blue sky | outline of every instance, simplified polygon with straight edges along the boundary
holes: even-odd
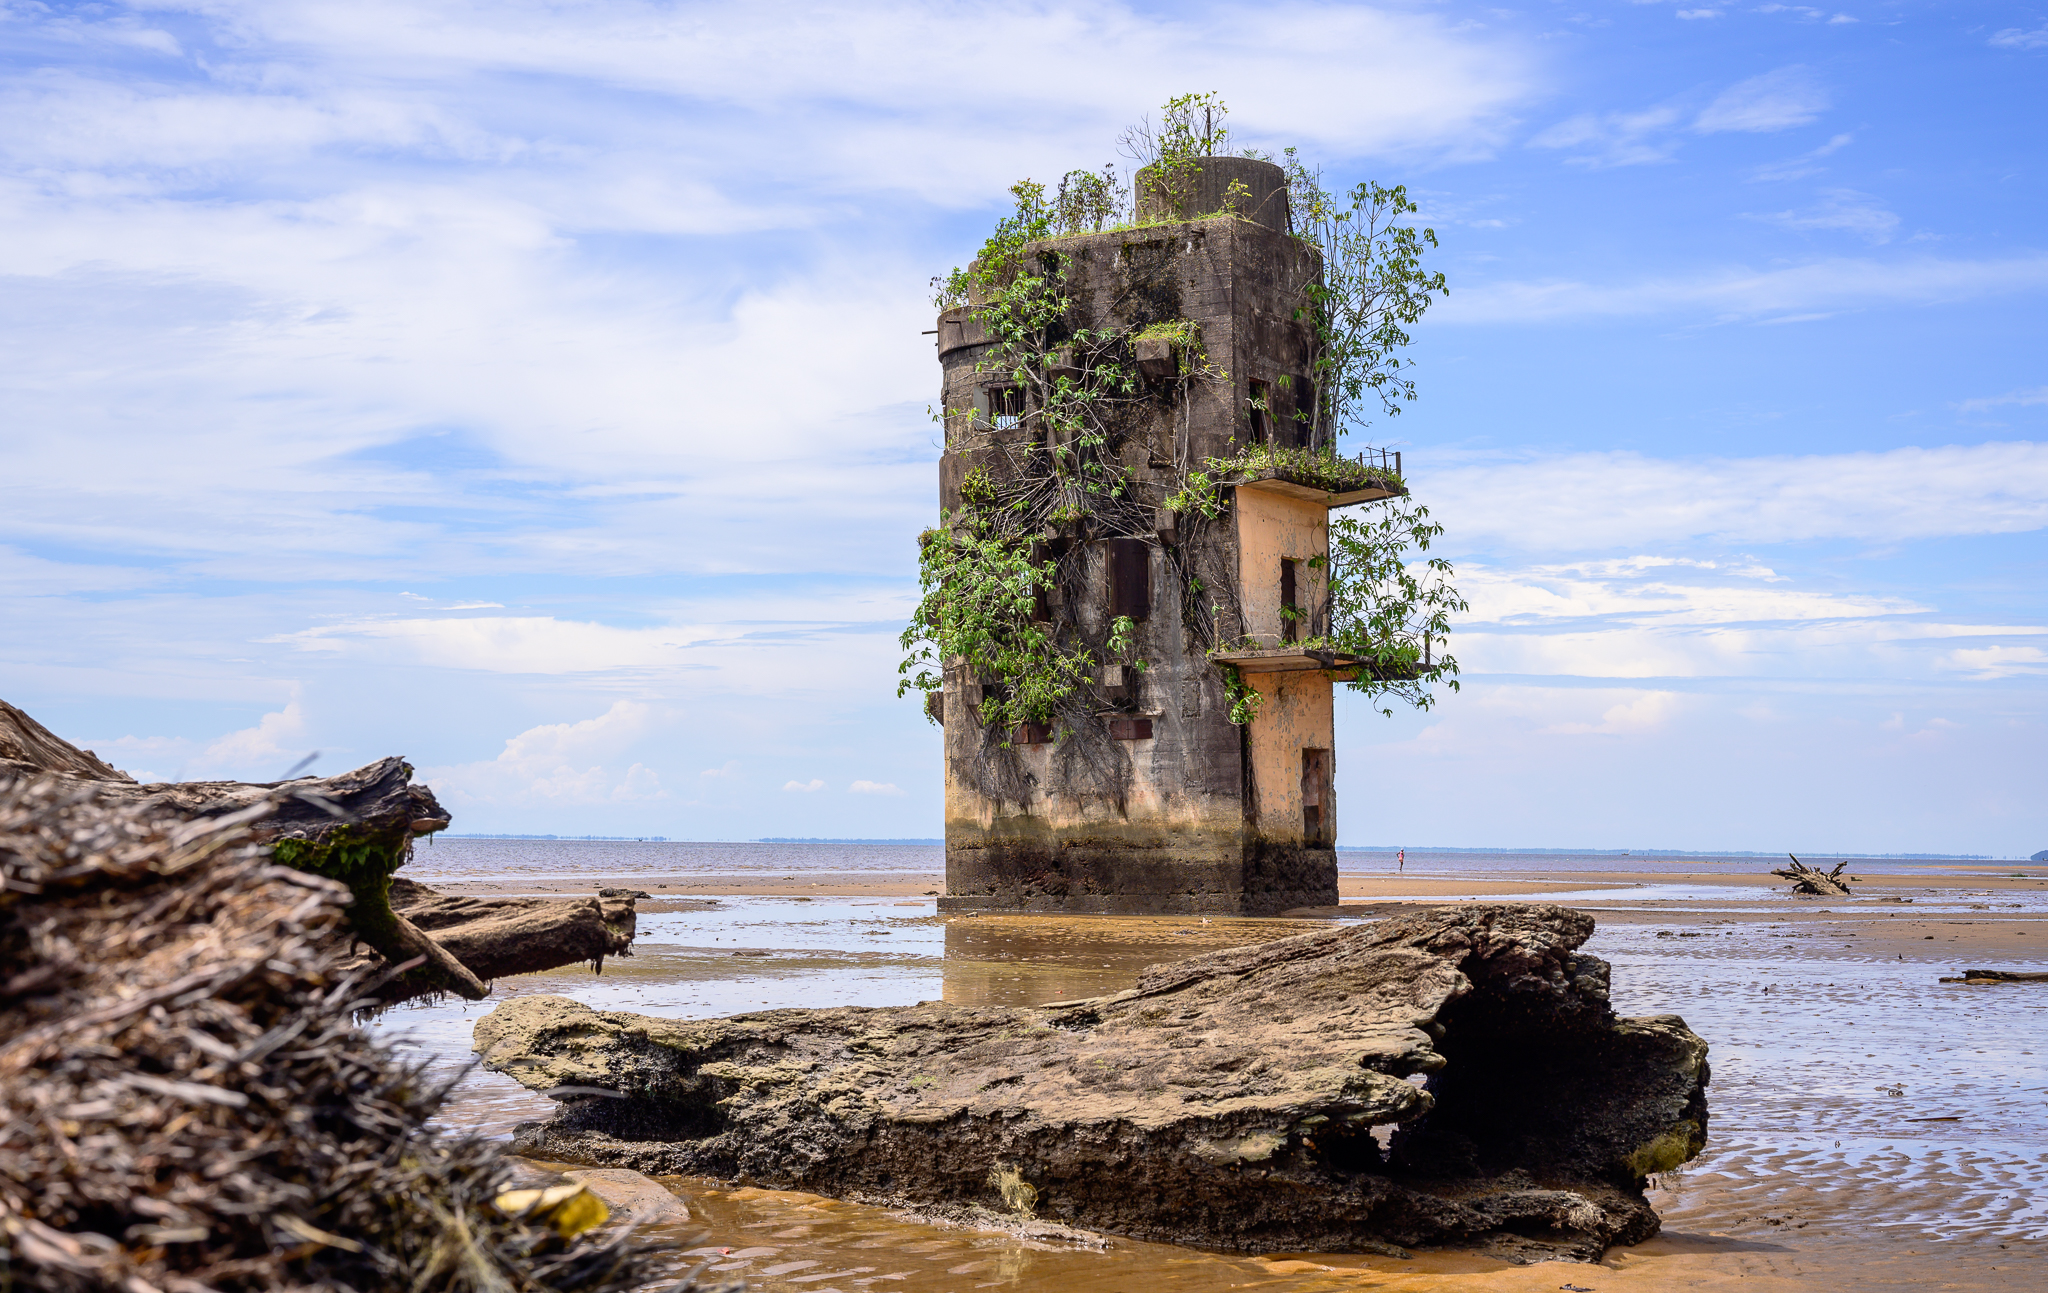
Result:
[[[1469,685],[1424,716],[1339,707],[1339,785],[1344,843],[2031,853],[2048,845],[2048,220],[2048,4],[1057,5],[252,2],[0,5],[0,694],[141,777],[274,777],[316,748],[328,773],[392,752],[412,757],[468,830],[724,837],[937,835],[939,742],[912,702],[893,700],[894,637],[914,594],[913,535],[936,511],[928,279],[970,256],[1016,180],[1114,160],[1117,131],[1175,92],[1219,91],[1244,143],[1300,146],[1335,181],[1405,182],[1438,232],[1453,294],[1416,333],[1420,401],[1369,436],[1399,447],[1474,606],[1455,639]]]

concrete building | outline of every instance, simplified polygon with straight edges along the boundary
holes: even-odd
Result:
[[[1140,197],[1140,224],[1122,231],[1060,236],[1030,250],[1059,256],[1070,304],[1061,323],[1075,334],[1114,329],[1125,370],[1139,373],[1140,389],[1116,405],[1104,443],[1089,451],[1126,474],[1122,489],[1048,525],[1038,539],[1060,578],[1038,614],[1058,632],[1101,643],[1114,616],[1131,616],[1143,670],[1107,661],[1070,723],[988,732],[979,718],[983,689],[1003,684],[950,666],[938,705],[945,741],[947,890],[941,910],[1263,914],[1337,902],[1333,686],[1349,659],[1313,645],[1329,629],[1325,578],[1330,508],[1400,493],[1397,473],[1333,475],[1284,461],[1222,490],[1215,516],[1162,507],[1206,463],[1259,444],[1328,455],[1327,429],[1311,432],[1299,414],[1313,408],[1311,334],[1301,315],[1305,288],[1321,274],[1319,255],[1289,233],[1284,175],[1270,163],[1220,157],[1203,161],[1187,210],[1241,213],[1147,223],[1162,201]],[[955,513],[971,471],[1012,478],[1051,449],[1034,416],[1043,386],[988,358],[995,347],[976,302],[941,314],[937,331],[948,439],[940,469],[941,507]],[[1232,723],[1232,675],[1257,697],[1254,720]],[[1049,365],[1084,374],[1088,362],[1061,351]]]

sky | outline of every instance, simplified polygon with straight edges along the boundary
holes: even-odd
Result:
[[[915,598],[914,534],[937,514],[929,278],[971,257],[1017,181],[1115,161],[1118,131],[1178,92],[1220,93],[1241,144],[1300,148],[1335,183],[1405,183],[1437,235],[1451,293],[1414,332],[1418,401],[1350,441],[1397,447],[1472,606],[1452,637],[1466,685],[1428,712],[1381,717],[1359,697],[1339,700],[1337,764],[1341,844],[2032,854],[2048,840],[2048,4],[1171,4],[704,4],[585,0],[152,0],[82,4],[0,0],[0,696],[142,779],[277,778],[317,750],[316,774],[404,754],[455,813],[454,831],[728,838],[939,836],[940,738],[894,687],[898,632]]]

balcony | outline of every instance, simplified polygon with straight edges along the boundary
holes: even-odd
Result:
[[[1404,495],[1408,492],[1401,478],[1400,453],[1371,449],[1351,458],[1319,452],[1260,446],[1246,454],[1249,477],[1237,489],[1259,491],[1321,504],[1332,508]]]

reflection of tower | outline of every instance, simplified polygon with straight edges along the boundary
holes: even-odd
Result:
[[[1037,611],[1054,629],[1101,642],[1113,617],[1130,616],[1146,671],[1107,663],[1095,683],[1092,713],[1063,736],[1034,724],[995,734],[980,724],[982,689],[1003,684],[949,667],[941,702],[946,754],[947,910],[1266,913],[1337,902],[1332,687],[1347,659],[1314,644],[1329,631],[1325,571],[1330,507],[1389,496],[1398,486],[1378,484],[1334,494],[1285,456],[1224,493],[1216,517],[1160,506],[1208,461],[1258,446],[1328,453],[1329,429],[1309,430],[1316,399],[1304,289],[1321,275],[1317,251],[1290,235],[1284,173],[1254,159],[1208,158],[1180,185],[1181,210],[1241,212],[1146,223],[1164,214],[1158,194],[1140,201],[1140,222],[1127,230],[1049,238],[1030,254],[1056,253],[1065,266],[1069,330],[1114,330],[1141,385],[1105,448],[1130,478],[1118,505],[1062,522],[1042,536],[1040,552],[1059,564],[1059,582]],[[937,325],[949,448],[940,463],[941,508],[954,513],[971,471],[1001,472],[1046,447],[1030,384],[979,367],[991,349],[975,304],[943,312]],[[1234,725],[1225,666],[1256,699],[1256,718]],[[1190,377],[1195,348],[1227,376]]]

